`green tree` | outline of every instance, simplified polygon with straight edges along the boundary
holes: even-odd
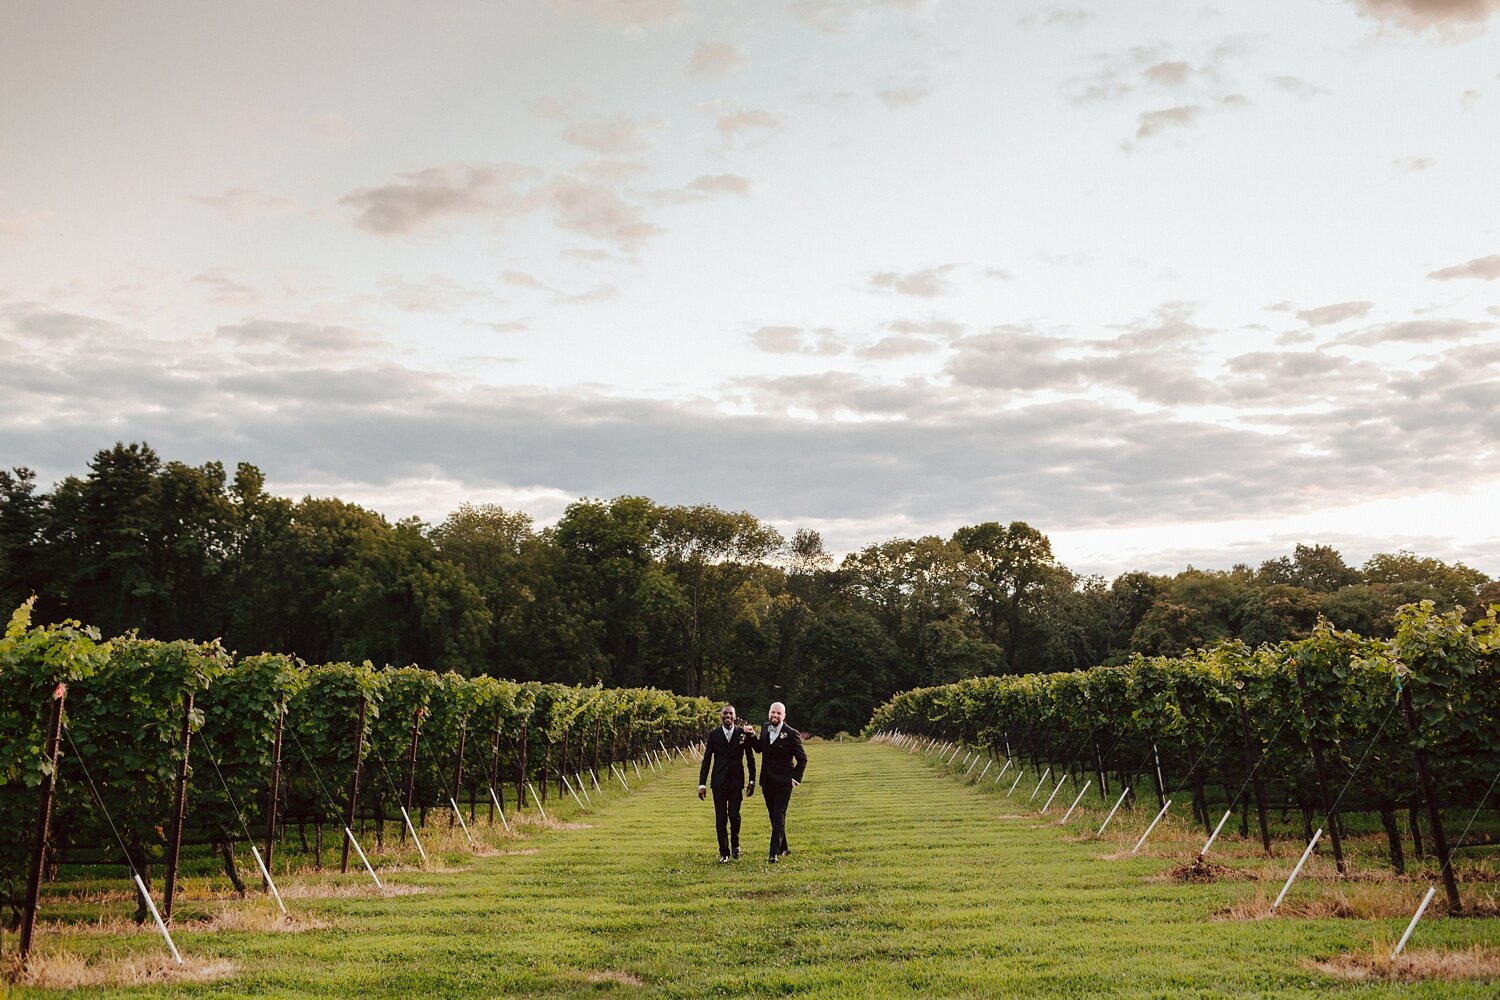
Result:
[[[1048,537],[1024,522],[1015,521],[1004,526],[994,521],[961,528],[954,533],[953,539],[969,557],[971,569],[971,600],[990,642],[1004,648],[1006,672],[1015,672],[1019,667],[1027,630],[1031,628],[1050,572],[1057,567]]]

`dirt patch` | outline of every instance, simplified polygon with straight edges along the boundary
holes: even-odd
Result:
[[[1386,945],[1379,952],[1343,954],[1323,961],[1307,963],[1309,967],[1326,974],[1353,981],[1381,981],[1414,982],[1432,980],[1463,981],[1490,981],[1500,979],[1500,948],[1477,946],[1463,950],[1416,950],[1407,952],[1395,959],[1389,958],[1391,947]]]
[[[499,856],[513,856],[534,855],[540,853],[540,848],[523,848],[525,849],[503,850],[496,852]]]
[[[1176,881],[1195,883],[1202,883],[1226,880],[1252,880],[1257,878],[1255,873],[1218,864],[1200,858],[1190,863],[1177,866],[1167,873],[1169,878]]]
[[[187,957],[180,966],[168,955],[135,956],[92,961],[77,955],[33,953],[24,971],[8,963],[5,979],[18,985],[52,989],[110,986],[130,986],[167,983],[205,983],[225,979],[235,974],[236,970],[232,963],[220,959]]]

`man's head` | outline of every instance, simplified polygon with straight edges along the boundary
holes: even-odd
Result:
[[[726,728],[732,728],[736,720],[736,710],[734,706],[725,704],[720,711],[721,724]]]
[[[768,719],[771,725],[776,726],[780,726],[784,719],[785,715],[785,706],[779,702],[773,702],[769,708],[768,713]]]

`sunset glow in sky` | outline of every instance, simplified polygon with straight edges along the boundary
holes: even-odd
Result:
[[[1500,571],[1500,0],[1260,0],[1254,3],[943,0],[627,0],[230,3],[4,1],[0,31],[0,466],[30,465],[48,485],[117,440],[147,440],[167,459],[256,463],[275,492],[335,496],[436,522],[465,499],[523,509],[547,523],[575,498],[627,495],[748,510],[788,531],[816,527],[836,552],[987,520],[1025,520],[1047,533],[1065,564],[1091,573],[1255,563],[1308,541],[1336,544],[1352,562],[1401,547]]]

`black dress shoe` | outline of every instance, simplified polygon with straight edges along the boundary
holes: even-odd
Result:
[[[721,855],[718,860],[721,865],[730,862],[730,857],[727,855]]]
[[[732,857],[735,859],[739,859],[741,856],[741,851],[739,847],[734,847],[732,850]]]
[[[768,858],[768,863],[779,863],[779,858],[775,855],[770,855]]]

